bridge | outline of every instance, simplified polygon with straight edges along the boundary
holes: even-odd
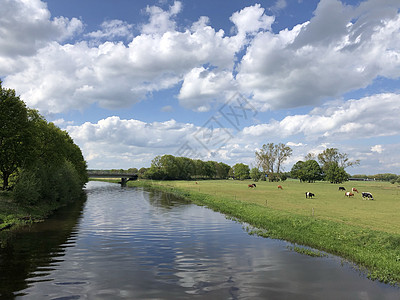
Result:
[[[137,174],[129,173],[114,173],[104,172],[92,170],[88,170],[88,177],[91,178],[101,178],[105,179],[116,178],[121,178],[121,181],[119,182],[121,185],[122,186],[126,186],[126,184],[128,181],[137,180],[138,176]]]

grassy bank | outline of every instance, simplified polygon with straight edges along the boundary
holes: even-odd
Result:
[[[56,202],[48,203],[41,203],[36,205],[32,205],[17,203],[11,196],[10,192],[0,192],[0,231],[14,227],[24,225],[30,224],[34,222],[38,222],[42,221],[47,217],[55,210],[60,207],[60,203]]]
[[[399,187],[388,183],[372,182],[351,182],[343,184],[348,191],[353,185],[360,191],[368,191],[374,194],[375,200],[363,200],[360,194],[356,194],[354,198],[345,197],[343,192],[338,192],[338,186],[323,182],[308,184],[295,181],[288,181],[282,184],[284,190],[278,190],[276,183],[258,182],[255,190],[247,187],[248,182],[232,181],[166,181],[161,182],[151,181],[128,182],[132,186],[147,186],[182,196],[199,205],[205,205],[230,217],[250,224],[260,229],[257,233],[262,236],[286,240],[298,244],[308,246],[340,256],[356,264],[360,269],[364,269],[371,279],[394,284],[400,284],[400,204]],[[306,190],[315,193],[316,197],[312,199],[305,199]]]

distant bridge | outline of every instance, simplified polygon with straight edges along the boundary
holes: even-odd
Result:
[[[126,184],[128,181],[137,180],[138,176],[137,174],[131,173],[110,173],[97,171],[93,170],[89,170],[88,173],[88,177],[91,178],[101,178],[105,179],[110,178],[121,178],[121,181],[119,182],[121,185],[122,186],[126,186]]]

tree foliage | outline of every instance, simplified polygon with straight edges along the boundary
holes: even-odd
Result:
[[[232,169],[233,169],[233,173],[235,177],[235,179],[244,180],[244,179],[248,179],[250,175],[250,171],[249,166],[242,163],[238,163],[234,165]]]
[[[152,160],[151,167],[146,170],[141,169],[145,178],[160,180],[183,180],[198,179],[202,178],[207,179],[226,179],[231,168],[230,166],[221,162],[209,161],[195,160],[184,157],[176,157],[172,155],[164,155],[162,156],[157,156]]]
[[[331,163],[336,163],[339,167],[344,169],[352,166],[359,165],[360,161],[359,160],[351,161],[349,159],[348,155],[345,153],[340,153],[337,148],[327,148],[327,149],[322,152],[323,153],[318,154],[318,160],[321,165],[323,170],[325,171],[330,167]]]
[[[267,143],[269,144],[264,144],[260,150],[255,152],[256,160],[257,165],[259,169],[261,169],[264,174],[267,174],[270,181],[275,181],[279,180],[283,170],[282,166],[285,161],[290,157],[292,153],[292,149],[284,144],[281,143],[277,144],[271,143]]]
[[[17,171],[17,169],[23,165],[30,154],[31,139],[30,138],[30,123],[28,117],[28,111],[24,102],[19,97],[15,95],[15,91],[11,89],[6,89],[2,88],[0,80],[0,171],[2,175],[3,184],[2,189],[8,188],[10,176]]]
[[[12,175],[16,177],[14,196],[19,201],[26,201],[34,205],[38,201],[63,201],[80,193],[83,186],[88,180],[87,171],[87,166],[80,149],[73,141],[71,137],[52,123],[48,123],[37,111],[27,108],[24,102],[17,97],[14,90],[3,89],[0,82],[0,168],[2,175],[3,189],[7,188],[9,184],[8,178]]]
[[[322,170],[317,161],[313,160],[308,160],[304,162],[303,161],[299,161],[293,165],[291,172],[291,176],[298,179],[302,182],[306,182],[311,183],[323,179],[323,175]]]

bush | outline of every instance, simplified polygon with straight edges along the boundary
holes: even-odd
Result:
[[[16,201],[20,203],[24,203],[28,204],[33,205],[39,202],[40,196],[40,181],[37,176],[37,174],[33,171],[23,170],[20,175],[14,187],[13,194]]]
[[[15,200],[21,203],[36,204],[40,201],[49,203],[54,202],[66,203],[76,199],[80,195],[82,187],[79,175],[72,163],[66,161],[60,166],[48,166],[44,164],[38,164],[31,168],[22,170],[19,179],[15,185],[14,196]]]

